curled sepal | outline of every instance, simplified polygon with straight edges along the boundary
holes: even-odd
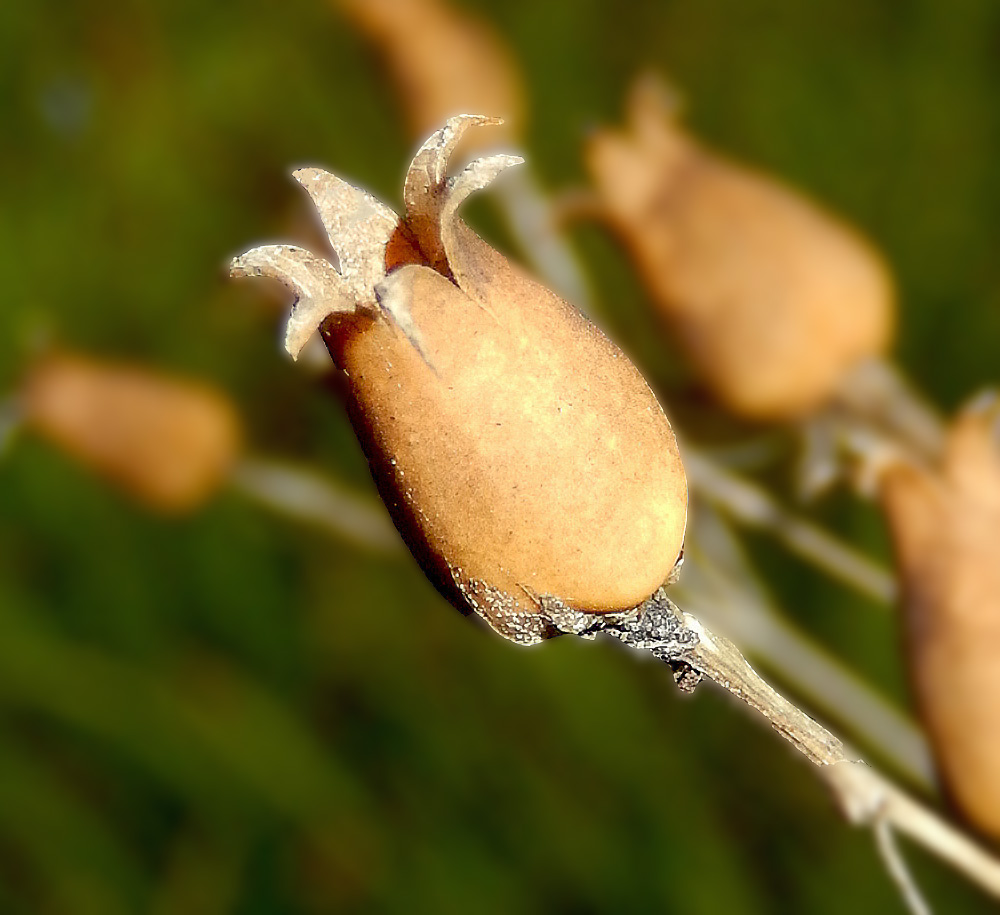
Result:
[[[285,348],[293,359],[297,358],[312,335],[329,315],[336,313],[353,314],[362,309],[347,288],[344,279],[329,262],[307,250],[296,246],[282,245],[268,245],[252,249],[233,259],[229,272],[235,277],[264,276],[276,279],[289,288],[297,297],[286,327]]]
[[[383,279],[386,247],[398,223],[398,218],[394,212],[368,193],[319,168],[308,167],[296,170],[292,175],[309,194],[319,214],[331,244],[338,257],[340,274],[345,288],[356,303],[374,305],[374,288]]]
[[[467,243],[469,230],[462,224],[457,215],[458,208],[471,194],[488,186],[506,169],[524,163],[523,157],[499,154],[474,160],[460,173],[447,181],[439,216],[439,231],[449,268],[457,283],[464,292],[485,307],[486,288],[495,278],[490,270],[484,271],[487,263]]]
[[[440,213],[446,199],[445,186],[450,159],[463,135],[472,126],[501,125],[503,119],[479,115],[461,114],[449,119],[444,126],[429,137],[414,156],[406,175],[403,195],[408,223],[431,266],[440,271],[445,265],[445,250],[440,237]]]

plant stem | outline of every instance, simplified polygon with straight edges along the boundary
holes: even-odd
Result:
[[[854,825],[896,829],[951,866],[992,896],[1000,900],[1000,861],[928,808],[915,801],[885,777],[856,757],[838,737],[780,694],[756,672],[733,643],[708,629],[698,617],[675,606],[662,587],[633,614],[611,616],[554,608],[548,615],[554,629],[592,639],[603,632],[635,650],[647,651],[672,667],[679,687],[692,691],[704,677],[713,681],[761,715],[780,734],[816,766],[818,774],[829,785],[845,817]],[[897,870],[902,860],[898,856],[893,858],[892,867]],[[906,886],[914,888],[907,874]]]
[[[696,633],[697,641],[682,649],[676,658],[721,686],[762,715],[777,731],[818,767],[821,776],[831,788],[845,816],[855,825],[873,826],[881,822],[906,835],[958,871],[995,898],[1000,899],[1000,862],[933,811],[914,800],[879,773],[851,755],[842,741],[783,697],[761,678],[732,643],[710,631],[693,615],[679,611],[682,629]]]
[[[873,827],[876,842],[876,846],[890,876],[895,883],[911,915],[931,915],[931,910],[912,877],[896,841],[892,828],[883,819],[878,819]]]
[[[15,394],[0,400],[0,455],[4,454],[21,428],[24,420],[22,404],[19,396]]]
[[[835,656],[802,632],[780,612],[744,555],[737,537],[724,517],[709,506],[704,506],[693,521],[689,546],[686,550],[683,574],[671,589],[688,609],[710,626],[734,639],[752,657],[814,707],[832,717],[887,762],[912,785],[928,792],[934,790],[934,766],[926,739],[914,723]]]
[[[876,359],[862,363],[846,376],[837,394],[835,407],[847,413],[845,418],[849,424],[870,428],[885,435],[897,446],[909,452],[915,457],[932,463],[936,461],[943,447],[945,431],[941,418],[916,391],[897,366],[886,361]]]
[[[896,583],[891,573],[859,551],[843,543],[824,530],[787,510],[769,493],[723,468],[684,442],[682,449],[684,464],[692,490],[736,520],[750,527],[765,531],[773,536],[793,553],[881,604],[891,605],[896,595]]]
[[[374,500],[365,499],[347,488],[339,486],[326,477],[289,463],[258,457],[246,457],[236,467],[231,478],[232,485],[244,495],[276,512],[299,521],[318,526],[334,536],[364,548],[382,553],[403,555],[402,543],[383,506]]]

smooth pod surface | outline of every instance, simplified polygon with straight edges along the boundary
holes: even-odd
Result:
[[[372,283],[371,300],[346,296],[337,309],[315,309],[331,354],[346,375],[350,411],[383,496],[405,538],[429,574],[457,604],[480,613],[506,635],[534,641],[538,632],[518,635],[506,621],[541,610],[547,601],[582,611],[624,610],[640,604],[670,576],[682,548],[687,502],[686,483],[670,424],[640,373],[609,339],[567,303],[514,268],[453,215],[462,199],[513,162],[508,156],[479,161],[455,179],[446,179],[442,170],[465,123],[455,118],[418,153],[407,179],[407,219],[381,223],[377,270],[358,264]],[[237,273],[270,272],[252,251],[237,261]],[[316,200],[324,181],[314,169],[307,185]],[[339,252],[346,239],[330,234]]]
[[[137,366],[107,362],[80,355],[62,352],[50,354],[35,366],[25,385],[23,397],[26,423],[73,457],[119,485],[142,502],[163,512],[185,512],[195,509],[217,490],[240,452],[242,433],[234,408],[224,396],[206,385],[162,374]]]
[[[894,294],[890,275],[875,250],[850,228],[786,186],[707,151],[678,125],[676,112],[662,101],[663,92],[646,80],[633,89],[627,130],[596,132],[587,147],[587,162],[606,216],[631,253],[652,298],[697,374],[730,410],[753,419],[785,419],[808,413],[831,397],[847,373],[862,360],[883,354],[890,340],[894,318]]]

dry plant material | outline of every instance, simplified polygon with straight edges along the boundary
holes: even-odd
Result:
[[[526,105],[517,66],[501,41],[488,25],[439,0],[335,0],[335,5],[372,43],[384,61],[402,97],[404,109],[412,136],[423,137],[457,112],[483,110],[496,112],[504,117],[503,129],[507,137],[517,137],[521,131]],[[467,148],[482,144],[477,135],[471,134]]]
[[[67,352],[55,352],[42,359],[32,370],[23,389],[24,422],[29,427],[148,506],[167,513],[183,513],[197,508],[217,490],[233,465],[241,446],[241,427],[232,404],[218,392],[206,385],[161,374],[148,368],[107,362]]]
[[[317,168],[295,173],[317,205],[340,268],[304,249],[279,244],[256,248],[232,261],[233,275],[277,277],[298,295],[286,333],[286,348],[295,357],[318,327],[345,380],[350,413],[382,494],[398,527],[428,575],[460,609],[476,612],[507,638],[529,645],[559,633],[613,637],[670,665],[681,689],[693,690],[704,677],[712,680],[760,714],[814,764],[851,822],[871,826],[913,912],[924,906],[892,843],[893,829],[910,836],[1000,899],[1000,863],[861,762],[836,737],[765,684],[734,646],[673,604],[658,583],[673,581],[685,529],[686,483],[671,427],[645,382],[619,350],[572,308],[510,265],[458,220],[455,212],[465,197],[520,160],[502,155],[478,160],[452,179],[446,173],[451,154],[465,129],[491,120],[463,114],[451,119],[420,148],[406,177],[402,220],[366,193]]]
[[[885,351],[893,328],[893,290],[890,276],[876,251],[853,231],[786,186],[707,151],[680,126],[677,100],[653,77],[636,82],[629,97],[626,129],[597,131],[586,148],[586,158],[605,216],[626,244],[655,303],[697,373],[729,410],[756,420],[782,420],[808,414],[829,399],[854,366]]]
[[[880,477],[880,493],[901,572],[907,648],[918,704],[932,740],[948,790],[971,823],[996,838],[1000,838],[1000,404],[995,397],[976,402],[961,413],[950,430],[940,467],[934,471],[903,462],[890,463]]]
[[[671,426],[642,376],[611,341],[567,303],[522,273],[473,233],[455,214],[463,199],[521,160],[504,155],[479,159],[453,178],[446,177],[449,160],[463,133],[471,126],[496,123],[482,116],[454,116],[419,149],[406,177],[402,220],[368,194],[317,168],[294,173],[316,204],[339,262],[339,271],[314,253],[282,244],[254,249],[233,261],[233,275],[268,275],[283,281],[299,296],[288,325],[286,345],[294,357],[318,327],[346,381],[349,412],[379,488],[399,530],[429,577],[460,609],[476,611],[506,637],[530,644],[549,635],[552,612],[595,614],[633,610],[668,580],[681,551],[686,517],[687,487]]]

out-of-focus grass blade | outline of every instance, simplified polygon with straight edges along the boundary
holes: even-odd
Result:
[[[304,722],[268,692],[214,658],[203,656],[181,670],[149,671],[49,632],[5,601],[0,601],[0,701],[22,710],[39,713],[107,741],[164,786],[206,811],[233,812],[246,804],[287,819],[306,832],[319,850],[353,871],[370,870],[378,856],[376,837],[367,825],[373,803],[363,784],[346,771]]]
[[[35,752],[30,754],[6,735],[0,739],[0,841],[10,844],[31,870],[28,881],[39,889],[43,910],[71,912],[75,915],[126,915],[137,910],[144,891],[144,880],[140,864],[135,855],[113,831],[101,813],[77,796],[49,770]]]

